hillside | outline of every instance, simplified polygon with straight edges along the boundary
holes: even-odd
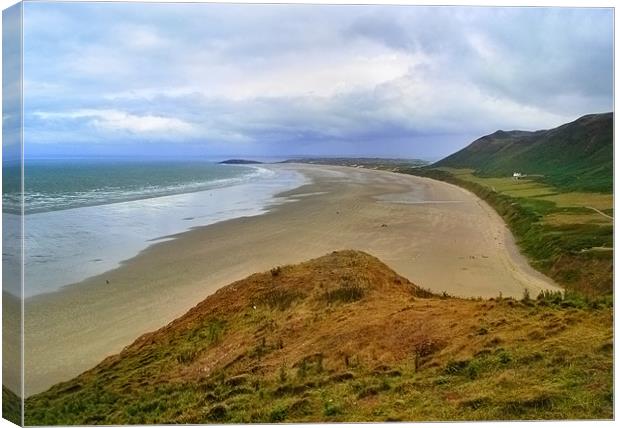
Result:
[[[613,418],[612,310],[607,306],[557,294],[522,299],[465,300],[430,294],[401,277],[371,255],[353,251],[340,251],[294,266],[277,267],[226,286],[165,327],[141,337],[117,355],[110,356],[93,369],[26,400],[26,425],[337,421]]]
[[[509,176],[516,171],[529,175],[541,175],[543,181],[564,190],[578,190],[608,192],[613,191],[613,113],[585,115],[575,121],[550,130],[532,132],[520,131],[499,131],[476,140],[465,148],[435,163],[434,167],[471,168],[480,176]]]

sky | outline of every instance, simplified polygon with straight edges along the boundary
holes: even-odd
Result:
[[[11,163],[21,159],[21,148],[20,144],[22,115],[21,104],[21,55],[20,46],[22,14],[20,8],[13,7],[3,10],[2,21],[2,157],[3,163]]]
[[[502,129],[549,129],[589,113],[613,111],[613,13],[611,9],[378,6],[91,3],[29,2],[24,4],[24,137],[27,157],[98,156],[261,156],[326,155],[402,157],[436,160],[459,149],[481,136]]]

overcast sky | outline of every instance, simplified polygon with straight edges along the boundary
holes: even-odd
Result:
[[[28,156],[87,155],[244,155],[248,156],[345,155],[439,158],[463,147],[477,137],[502,129],[536,130],[554,127],[588,113],[613,110],[613,10],[609,9],[419,7],[409,6],[355,6],[84,3],[30,3],[24,4],[24,109],[26,151]]]

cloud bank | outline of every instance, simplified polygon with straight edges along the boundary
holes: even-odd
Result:
[[[298,154],[325,155],[368,155],[436,158],[450,153],[479,136],[500,129],[539,129],[553,127],[588,113],[613,110],[613,13],[611,9],[284,5],[185,4],[43,3],[31,2],[24,5],[25,142],[30,156],[75,153],[105,155],[148,154],[203,156],[235,154],[282,156]]]

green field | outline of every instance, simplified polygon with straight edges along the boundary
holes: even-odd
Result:
[[[593,209],[597,209],[610,216],[613,214],[613,194],[609,193],[580,192],[574,191],[562,191],[534,178],[522,178],[518,180],[511,177],[479,177],[470,169],[458,169],[445,167],[436,169],[447,172],[460,179],[473,182],[490,188],[494,191],[516,198],[529,198],[534,200],[547,201],[554,203],[557,210],[567,215],[575,215],[575,224],[592,221],[604,222],[609,224],[613,223],[613,218],[602,215]]]

